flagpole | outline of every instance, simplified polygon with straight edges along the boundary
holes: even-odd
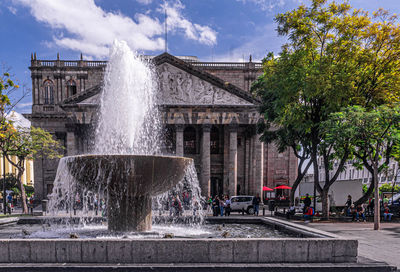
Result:
[[[166,1],[164,1],[164,5],[165,25],[164,24],[165,30],[165,52],[169,51],[168,50],[167,45],[167,6]]]

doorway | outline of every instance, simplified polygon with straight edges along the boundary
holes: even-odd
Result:
[[[222,195],[223,193],[223,180],[221,178],[215,177],[211,177],[211,187],[210,189],[211,197],[214,197],[216,195]]]

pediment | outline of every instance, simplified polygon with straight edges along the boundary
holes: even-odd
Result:
[[[158,56],[153,59],[159,79],[159,90],[157,98],[159,105],[194,105],[212,106],[216,105],[233,106],[246,106],[259,104],[259,101],[250,94],[231,84],[220,79],[220,78],[198,69],[189,63],[183,61],[167,53]],[[100,100],[101,84],[100,84],[63,101],[64,106],[80,105],[81,106],[95,106],[99,104]]]
[[[177,67],[167,62],[163,63],[158,65],[157,70],[159,78],[159,85],[158,100],[160,104],[165,105],[255,105],[251,102],[209,82],[195,75]]]

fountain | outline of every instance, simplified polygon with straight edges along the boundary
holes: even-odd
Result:
[[[106,200],[108,228],[111,231],[147,231],[151,229],[152,219],[151,205],[152,197],[166,192],[183,180],[186,170],[192,159],[180,157],[153,155],[160,153],[159,143],[160,139],[160,124],[156,101],[157,86],[155,83],[153,70],[150,64],[143,61],[131,51],[125,42],[115,41],[111,50],[110,60],[106,69],[104,84],[101,96],[99,118],[94,145],[94,154],[73,156],[67,157],[60,160],[58,171],[52,196],[50,206],[59,209],[60,199],[64,202],[64,206],[73,206],[76,193],[80,199],[88,195],[79,191],[94,192],[103,195]]]
[[[357,267],[357,240],[346,239],[307,227],[273,218],[240,216],[208,218],[208,222],[220,224],[194,228],[171,226],[156,226],[156,232],[150,232],[152,208],[164,205],[171,195],[168,190],[186,189],[190,185],[195,185],[191,190],[193,207],[188,211],[192,216],[201,209],[200,192],[195,168],[191,159],[181,157],[161,156],[159,144],[161,139],[159,115],[156,105],[157,87],[151,64],[142,61],[134,55],[124,42],[115,42],[111,52],[110,60],[106,70],[93,154],[65,157],[60,160],[53,191],[49,204],[49,211],[58,217],[71,219],[72,225],[50,227],[46,218],[20,218],[17,224],[6,229],[0,228],[0,262],[4,268],[25,271],[15,267],[18,262],[30,271],[32,266],[24,263],[36,263],[41,268],[47,266],[49,271],[57,271],[57,267],[64,270],[77,265],[80,271],[87,267],[99,264],[118,264],[114,266],[99,266],[99,270],[109,271],[117,269],[137,271],[147,269],[158,271],[179,270],[214,271],[241,270],[245,267],[268,270],[281,271],[293,270],[297,265],[289,263],[301,263],[300,270],[323,271],[327,264],[335,262],[335,267],[343,267],[346,271],[353,268],[366,271],[364,266]],[[75,227],[72,219],[81,219],[87,216],[103,219],[106,215],[108,223],[108,230],[101,224]],[[178,236],[171,232],[181,229]],[[99,206],[102,216],[97,216]],[[314,265],[321,262],[321,266]]]

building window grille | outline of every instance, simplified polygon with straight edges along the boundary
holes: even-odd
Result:
[[[219,131],[217,127],[213,126],[211,130],[210,137],[210,153],[213,154],[219,154]]]
[[[52,81],[50,80],[46,80],[44,83],[44,104],[54,104],[54,85]]]
[[[196,154],[196,129],[190,126],[184,129],[184,153],[187,154]]]
[[[74,80],[69,80],[67,83],[67,95],[68,97],[71,96],[75,95],[77,93],[77,89],[76,84]]]

